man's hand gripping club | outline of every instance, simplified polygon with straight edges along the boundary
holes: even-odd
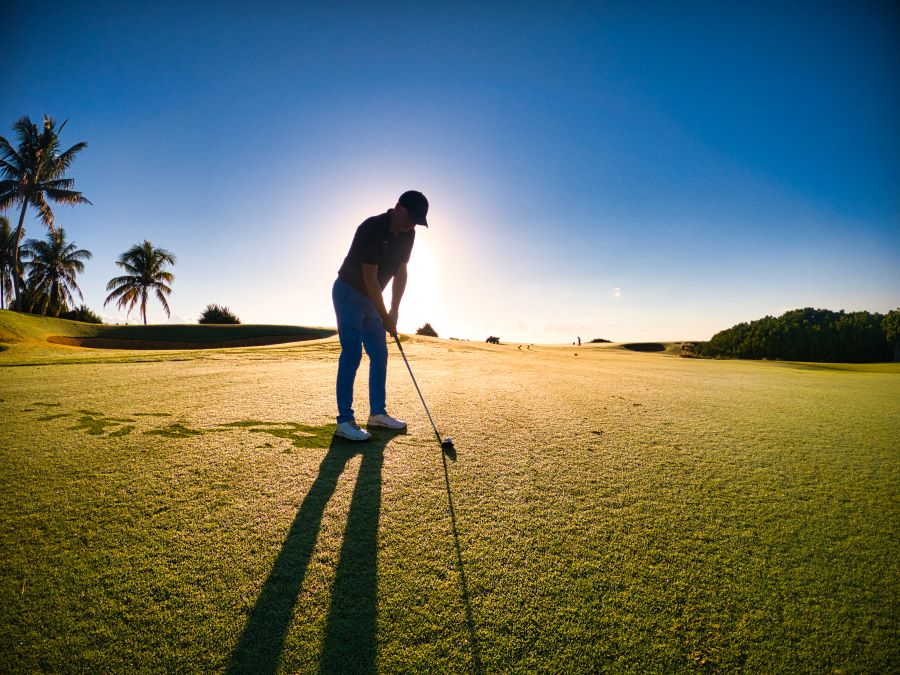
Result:
[[[362,263],[363,276],[368,296],[382,320],[385,329],[392,337],[398,338],[397,323],[399,312],[399,305],[405,288],[407,275],[405,264],[401,266],[394,278],[392,289],[392,304],[390,312],[385,306],[380,285],[377,276],[378,266]]]

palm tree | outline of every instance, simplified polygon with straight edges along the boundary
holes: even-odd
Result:
[[[21,247],[25,266],[28,271],[28,285],[41,299],[39,307],[33,307],[31,311],[57,316],[74,302],[73,292],[83,299],[81,292],[76,282],[76,276],[84,271],[84,261],[92,257],[91,252],[83,249],[77,249],[75,244],[66,241],[65,230],[60,227],[47,234],[46,240],[28,239]]]
[[[173,282],[174,276],[163,268],[167,265],[174,265],[176,261],[174,254],[161,248],[155,248],[148,239],[141,244],[136,244],[120,256],[116,264],[129,274],[111,279],[107,285],[107,289],[112,291],[104,302],[104,306],[116,298],[118,308],[126,308],[129,315],[136,304],[140,303],[140,309],[144,324],[147,324],[146,309],[149,293],[152,289],[166,312],[167,316],[171,316],[166,297],[173,291],[169,285]]]
[[[0,135],[0,209],[22,204],[14,239],[14,260],[18,260],[19,243],[22,239],[25,214],[29,205],[36,208],[42,221],[52,232],[54,228],[54,215],[46,199],[59,204],[73,205],[90,202],[80,192],[73,190],[74,180],[64,176],[77,154],[88,145],[84,142],[77,143],[63,152],[59,153],[59,135],[66,124],[65,120],[57,129],[54,119],[45,115],[42,130],[25,115],[12,126],[19,144],[15,147],[5,138]],[[17,302],[21,291],[21,280],[14,273],[13,280]]]
[[[0,309],[6,308],[6,299],[11,297],[13,284],[13,276],[21,273],[21,266],[12,261],[18,262],[14,256],[15,246],[9,220],[6,216],[0,216]]]

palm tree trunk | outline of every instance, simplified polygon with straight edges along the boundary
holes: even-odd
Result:
[[[12,259],[12,274],[15,293],[15,308],[20,310],[21,290],[21,286],[18,272],[19,264],[19,243],[22,238],[24,219],[28,203],[27,197],[23,197],[23,204],[18,225],[16,231],[14,239],[15,240]]]
[[[48,314],[58,318],[59,314],[59,289],[58,284],[55,280],[51,283],[50,294],[50,306],[48,309]]]

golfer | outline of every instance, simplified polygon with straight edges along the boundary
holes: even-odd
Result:
[[[385,332],[396,338],[400,303],[407,283],[407,266],[415,240],[415,225],[428,225],[426,218],[429,205],[424,195],[416,190],[402,193],[394,208],[365,220],[357,229],[348,253],[339,271],[332,292],[341,349],[338,368],[336,389],[338,413],[336,435],[355,441],[367,441],[372,435],[357,424],[353,407],[354,382],[364,346],[370,361],[369,382],[369,414],[367,426],[394,429],[406,429],[406,422],[391,417],[386,410],[386,382],[387,350]],[[391,309],[387,310],[381,293],[392,279]]]

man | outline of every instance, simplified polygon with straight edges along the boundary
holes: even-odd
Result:
[[[407,283],[407,268],[415,238],[415,225],[427,225],[428,201],[420,191],[407,191],[401,195],[395,207],[382,214],[366,219],[357,229],[349,251],[339,271],[332,292],[341,347],[336,386],[338,411],[336,435],[355,441],[367,441],[372,435],[357,424],[352,406],[354,383],[364,346],[370,361],[369,384],[370,413],[366,426],[394,429],[406,429],[406,422],[391,417],[386,410],[386,381],[387,351],[385,332],[396,338],[400,303]],[[391,310],[387,310],[381,293],[392,279]]]

